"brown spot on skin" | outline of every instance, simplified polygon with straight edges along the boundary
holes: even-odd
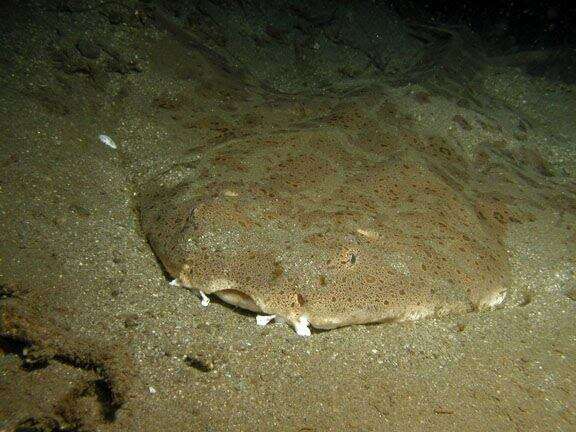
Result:
[[[272,279],[275,280],[282,276],[284,272],[284,269],[280,262],[275,262],[274,264],[275,266],[272,275]]]
[[[302,294],[300,293],[297,294],[297,299],[298,303],[301,307],[305,304],[305,300]]]
[[[376,282],[376,278],[374,276],[370,275],[366,275],[364,278],[364,282],[370,284],[372,284]]]

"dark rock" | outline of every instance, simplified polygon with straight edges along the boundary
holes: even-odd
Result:
[[[137,327],[139,324],[139,316],[136,314],[129,314],[124,317],[124,324],[125,328],[129,328],[128,329]]]
[[[0,284],[0,299],[5,298],[9,298],[14,296],[14,289],[6,284]]]
[[[82,0],[61,0],[58,5],[58,10],[62,12],[74,13],[83,12],[91,9],[91,4]]]
[[[58,69],[67,74],[76,74],[78,73],[92,76],[94,69],[92,62],[83,58],[77,50],[72,47],[64,47],[62,48],[56,48],[53,54],[53,58]]]
[[[115,72],[124,75],[131,73],[137,73],[142,72],[142,67],[134,60],[128,60],[120,56],[112,58],[109,62],[107,69],[111,72]]]
[[[215,366],[213,359],[209,356],[203,353],[200,353],[196,355],[188,355],[184,358],[184,362],[189,366],[194,368],[202,372],[209,372],[213,370]]]
[[[107,17],[111,25],[119,25],[125,23],[129,21],[129,8],[124,9],[118,5],[109,4],[103,12]]]
[[[76,46],[81,55],[86,58],[91,59],[96,59],[101,55],[101,50],[99,46],[95,43],[86,39],[81,39]]]
[[[468,121],[462,116],[462,115],[458,114],[453,117],[453,121],[457,123],[463,131],[468,131],[472,129],[472,127]]]

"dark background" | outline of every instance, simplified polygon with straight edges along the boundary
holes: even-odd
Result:
[[[556,47],[576,46],[576,2],[571,1],[503,0],[490,2],[469,0],[457,1],[437,1],[393,0],[394,8],[403,18],[427,21],[431,24],[467,25],[482,36],[508,44],[512,48],[523,50]]]

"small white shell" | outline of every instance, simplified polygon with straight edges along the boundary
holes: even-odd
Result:
[[[295,330],[298,335],[303,337],[307,337],[311,336],[311,332],[309,326],[309,321],[307,316],[303,315],[301,316],[300,316],[298,320],[294,325]]]
[[[275,315],[257,315],[256,318],[257,325],[261,326],[265,326],[275,318]]]
[[[202,291],[199,291],[199,293],[201,297],[201,305],[205,307],[206,307],[209,305],[210,301],[209,297]]]
[[[115,142],[109,136],[104,134],[100,134],[99,137],[98,137],[101,142],[107,146],[113,149],[117,149],[117,146]]]

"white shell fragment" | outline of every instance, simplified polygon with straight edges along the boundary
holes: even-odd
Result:
[[[201,298],[201,305],[205,307],[209,305],[210,301],[209,297],[203,292],[204,291],[198,290],[199,294]],[[181,283],[180,279],[176,278],[169,282],[169,285],[179,287],[186,286]]]
[[[265,326],[273,320],[277,316],[275,315],[257,315],[256,317],[256,321],[257,325],[261,326]]]
[[[311,332],[309,326],[309,321],[307,316],[303,315],[302,315],[294,325],[296,333],[300,336],[304,337],[308,337],[311,336]]]
[[[199,291],[199,293],[201,297],[201,305],[205,307],[206,307],[209,305],[210,301],[209,297],[202,291]]]
[[[484,303],[485,306],[489,308],[495,308],[501,304],[503,303],[506,298],[506,292],[501,292],[487,299]]]
[[[99,137],[98,137],[101,142],[107,146],[113,149],[117,149],[117,146],[115,142],[109,136],[104,134],[100,134]]]
[[[155,394],[157,392],[155,388],[151,386],[149,386],[149,390],[148,388],[150,394]]]

